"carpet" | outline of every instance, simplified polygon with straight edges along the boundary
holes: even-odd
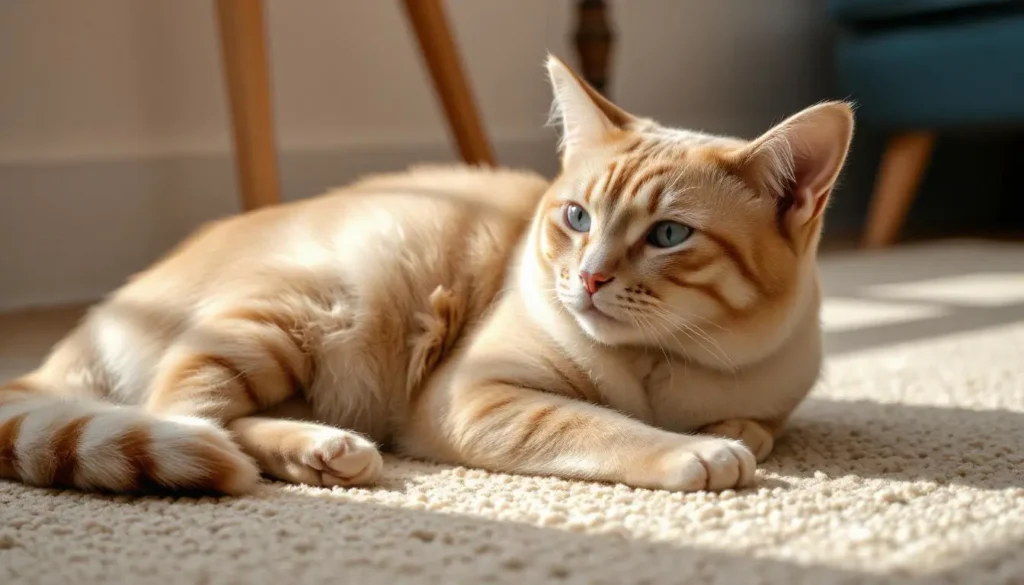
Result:
[[[828,299],[824,313],[829,355],[821,383],[798,412],[772,457],[761,468],[757,487],[739,492],[678,494],[548,478],[521,477],[387,458],[384,483],[373,489],[319,489],[269,483],[252,496],[237,499],[129,498],[35,489],[0,481],[0,583],[11,585],[74,583],[288,584],[299,583],[752,583],[1024,583],[1024,245],[983,242],[944,242],[870,254],[852,253],[825,256],[823,269]],[[37,360],[40,352],[69,322],[69,314],[44,311],[0,318],[0,374],[9,375]]]

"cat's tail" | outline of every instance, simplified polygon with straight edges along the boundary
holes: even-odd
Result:
[[[254,463],[244,455],[225,430],[207,420],[185,417],[155,417],[139,410],[88,399],[61,396],[46,392],[29,378],[0,385],[0,479],[17,479],[29,485],[127,493],[150,492],[204,492],[239,494],[251,490],[259,480],[259,472]]]

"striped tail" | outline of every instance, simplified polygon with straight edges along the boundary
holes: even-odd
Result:
[[[206,420],[186,417],[156,417],[137,410],[99,402],[35,392],[28,383],[16,382],[0,389],[0,479],[15,479],[34,486],[70,487],[91,491],[110,491],[124,493],[183,492],[244,493],[254,488],[259,479],[259,471],[222,428]]]

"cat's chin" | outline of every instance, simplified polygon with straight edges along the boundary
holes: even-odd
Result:
[[[620,342],[626,324],[619,320],[603,312],[595,306],[591,305],[584,309],[569,309],[580,329],[589,337],[598,342],[608,345],[615,345]]]

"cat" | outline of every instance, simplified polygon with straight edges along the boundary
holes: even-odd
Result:
[[[556,57],[546,62],[561,134],[561,172],[552,182],[527,171],[436,166],[368,178],[323,196],[224,219],[201,230],[94,308],[35,372],[0,387],[0,476],[36,485],[122,492],[195,491],[240,494],[253,490],[261,476],[324,487],[374,484],[383,470],[379,447],[425,459],[510,473],[550,475],[680,492],[748,487],[791,413],[816,383],[822,362],[817,252],[826,204],[850,147],[855,119],[848,103],[827,101],[801,111],[751,141],[672,129],[626,112],[603,97]]]

